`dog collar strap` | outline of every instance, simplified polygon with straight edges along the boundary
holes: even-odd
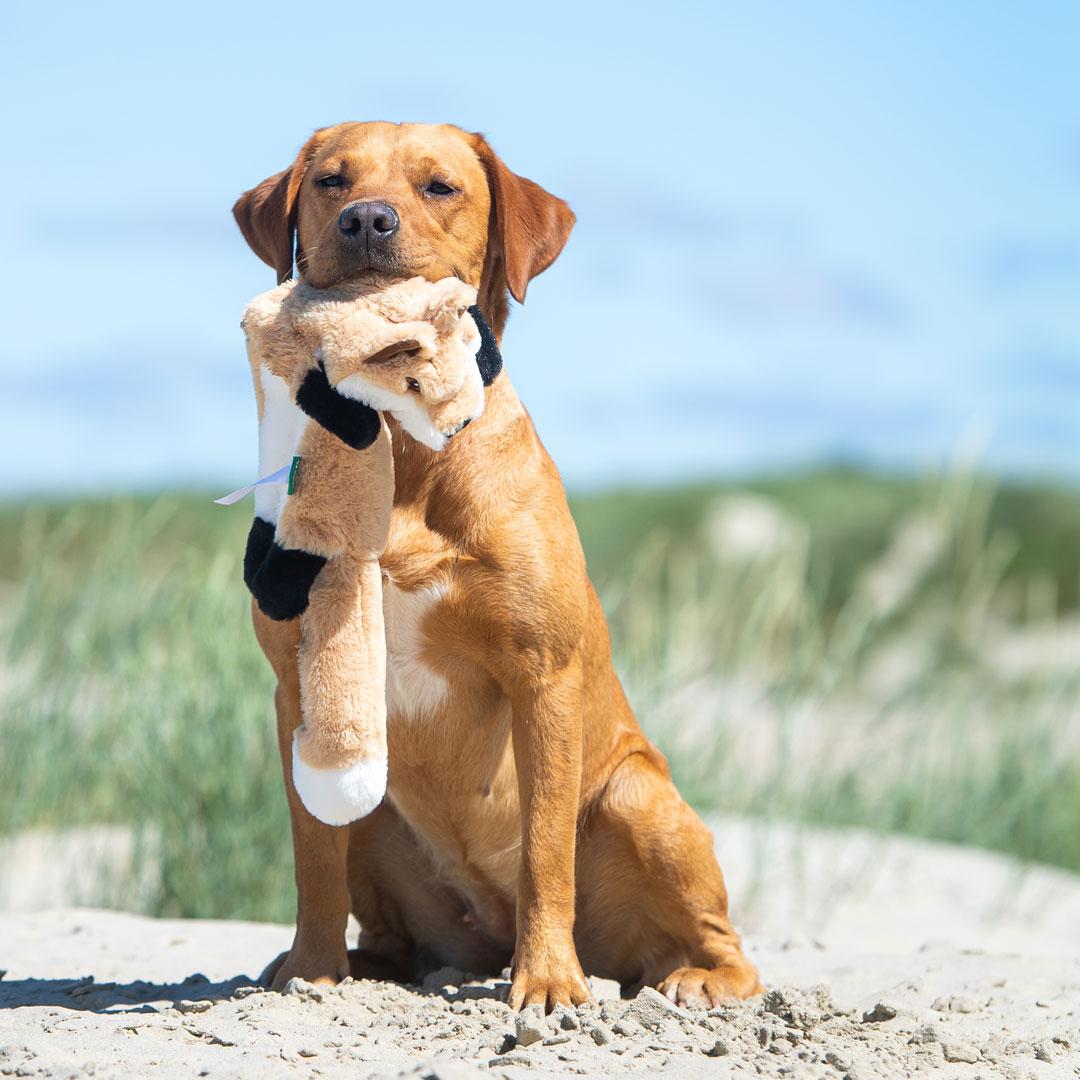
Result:
[[[478,305],[473,305],[468,310],[476,323],[481,339],[481,345],[476,357],[477,364],[481,375],[484,386],[490,386],[502,369],[503,361],[497,340],[492,330],[486,321]]]

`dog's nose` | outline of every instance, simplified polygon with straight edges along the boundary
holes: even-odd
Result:
[[[396,211],[389,204],[378,201],[358,201],[350,204],[343,209],[339,217],[339,227],[342,233],[348,236],[373,242],[385,242],[397,232],[400,226],[400,220]]]

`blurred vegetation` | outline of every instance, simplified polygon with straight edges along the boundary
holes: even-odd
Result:
[[[590,566],[610,616],[616,659],[640,719],[670,757],[677,779],[697,806],[827,823],[856,824],[978,844],[1080,870],[1080,520],[1080,493],[1050,486],[997,486],[977,475],[914,479],[833,470],[679,489],[613,491],[572,500]],[[213,506],[205,496],[178,496],[0,506],[0,790],[0,832],[40,825],[131,825],[144,861],[130,881],[103,882],[111,902],[169,915],[290,919],[293,914],[289,829],[272,722],[272,678],[251,633],[240,562],[249,513]]]

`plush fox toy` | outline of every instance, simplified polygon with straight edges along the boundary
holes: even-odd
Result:
[[[384,798],[387,776],[385,677],[386,654],[379,559],[387,543],[394,488],[390,435],[378,412],[390,412],[411,437],[437,450],[483,410],[485,389],[502,365],[494,338],[475,305],[476,291],[453,277],[434,283],[416,277],[387,286],[362,283],[324,291],[290,281],[252,301],[243,319],[259,412],[260,476],[290,465],[288,487],[257,486],[255,515],[245,555],[244,577],[262,612],[277,620],[301,617],[299,668],[303,722],[293,737],[293,781],[300,798],[315,818],[340,826],[368,814]]]

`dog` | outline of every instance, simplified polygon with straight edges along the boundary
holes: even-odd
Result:
[[[651,984],[680,1006],[709,1006],[761,992],[758,977],[728,919],[726,889],[708,830],[675,790],[665,759],[640,730],[613,667],[605,618],[592,585],[561,481],[505,371],[487,388],[483,414],[439,453],[408,437],[390,417],[396,482],[389,542],[381,561],[386,625],[389,773],[387,798],[370,816],[343,828],[323,825],[302,808],[291,779],[292,740],[301,719],[298,667],[299,620],[273,621],[253,608],[255,634],[276,675],[277,728],[292,826],[298,908],[294,945],[266,974],[278,990],[295,976],[318,983],[348,976],[413,980],[444,964],[480,975],[511,967],[508,1001],[513,1008],[581,1004],[591,996],[584,972],[616,980],[626,988]],[[240,196],[233,213],[247,243],[284,281],[294,271],[314,287],[329,287],[361,274],[458,278],[477,287],[480,310],[501,342],[510,298],[524,302],[529,281],[555,262],[576,220],[568,204],[507,167],[483,137],[449,125],[344,123],[315,131],[291,165]],[[362,927],[358,949],[347,950],[345,934],[350,911]]]

